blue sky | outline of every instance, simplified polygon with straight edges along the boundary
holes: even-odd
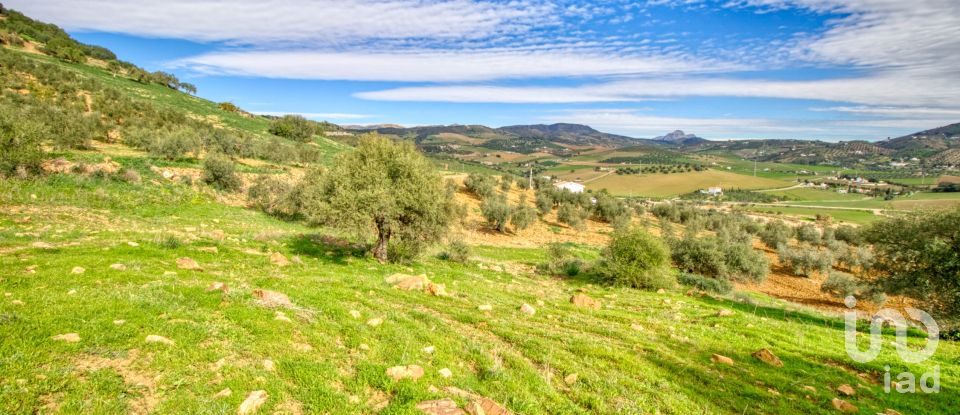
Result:
[[[61,26],[82,41],[108,47],[124,59],[153,70],[167,70],[198,86],[200,96],[217,101],[229,101],[257,113],[297,113],[342,124],[483,124],[492,126],[562,122],[584,123],[603,131],[648,138],[679,128],[710,139],[751,138],[881,139],[960,121],[960,7],[956,0],[690,0],[610,1],[530,0],[479,1],[463,0],[315,0],[257,1],[178,0],[129,2],[118,0],[7,0],[7,6]]]

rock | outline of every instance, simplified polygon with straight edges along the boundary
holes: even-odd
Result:
[[[386,369],[386,375],[397,381],[405,379],[417,380],[423,376],[424,372],[423,368],[417,365],[409,365],[405,366],[397,366]]]
[[[564,382],[568,385],[572,385],[577,382],[578,378],[578,374],[576,373],[571,373],[564,377]]]
[[[358,345],[358,349],[362,350],[363,351],[369,351],[370,349],[370,348],[367,344],[363,343],[362,343]]]
[[[291,322],[291,320],[286,314],[281,311],[276,311],[275,316],[275,320],[287,322]]]
[[[397,282],[394,286],[394,288],[411,291],[416,290],[425,290],[430,282],[426,275],[421,274],[417,276],[412,276],[403,279]]]
[[[128,246],[133,247],[139,247],[139,244],[136,242],[132,241],[128,241],[127,244]]]
[[[416,405],[416,408],[422,412],[431,415],[462,415],[466,413],[458,407],[456,402],[449,398],[443,398],[445,399],[426,401],[422,402]]]
[[[21,300],[17,299],[18,300],[12,300],[11,303],[13,305],[22,306],[26,304]]]
[[[222,282],[213,282],[206,288],[206,292],[219,291],[224,292],[224,293],[228,292],[229,288],[227,284]]]
[[[850,403],[841,399],[833,398],[831,402],[834,408],[841,412],[848,413],[857,413],[860,411],[857,407]]]
[[[436,284],[432,282],[428,282],[426,287],[426,291],[430,294],[434,296],[439,296],[444,297],[449,296],[449,293],[445,290],[445,286],[442,284]]]
[[[214,246],[206,246],[202,247],[198,247],[197,250],[201,252],[216,254],[218,253],[218,247]]]
[[[448,368],[443,368],[438,371],[439,375],[444,378],[448,378],[452,377],[452,371]]]
[[[883,413],[883,415],[902,415],[901,413],[893,409],[887,408]]]
[[[85,268],[77,266],[71,270],[72,275],[73,274],[82,274],[85,272]]]
[[[25,268],[24,271],[25,272],[29,274],[35,274],[38,266],[36,265],[30,265]]]
[[[274,265],[282,267],[290,265],[291,263],[284,255],[278,252],[273,252],[270,256],[270,262]]]
[[[358,319],[361,317],[361,313],[359,311],[355,310],[350,310],[349,313],[353,319]]]
[[[126,321],[122,319],[116,319],[118,320],[113,320],[113,324],[116,325],[122,325],[126,323]]]
[[[67,292],[67,295],[75,295],[77,294],[77,290],[76,289],[72,289]]]
[[[285,294],[268,290],[260,289],[256,289],[252,291],[253,297],[257,299],[258,304],[265,307],[293,307],[293,304]]]
[[[205,232],[204,235],[205,237],[216,240],[220,240],[220,241],[224,240],[226,236],[224,231],[220,230],[210,230],[212,231]]]
[[[503,407],[496,402],[488,398],[483,397],[479,397],[470,402],[466,407],[466,412],[472,415],[512,415],[512,412]]]
[[[194,260],[188,257],[182,257],[177,259],[176,260],[176,264],[179,269],[192,270],[202,270],[202,267]]]
[[[779,367],[783,367],[783,362],[774,354],[770,350],[763,348],[753,353],[752,356],[772,366]]]
[[[372,327],[376,327],[382,324],[383,320],[379,318],[374,318],[367,321],[366,324]]]
[[[65,333],[67,334],[62,334],[51,337],[54,340],[67,342],[71,343],[75,343],[81,340],[79,334],[75,333]]]
[[[493,308],[492,305],[488,304],[483,304],[478,306],[478,310],[481,311],[492,311]]]
[[[268,359],[264,359],[262,363],[263,369],[267,371],[272,372],[276,370],[275,364],[272,360]]]
[[[267,392],[262,390],[258,390],[249,393],[238,409],[238,415],[250,415],[256,413],[263,404],[265,403],[268,398]]]
[[[722,309],[718,311],[716,315],[719,317],[725,317],[732,316],[735,314],[732,310],[726,309]]]
[[[119,271],[123,271],[127,269],[126,265],[121,263],[118,263],[110,265],[110,269],[116,270]]]
[[[385,277],[384,281],[388,284],[394,285],[403,280],[414,276],[410,275],[401,273],[395,273]]]
[[[532,306],[528,304],[525,303],[521,305],[520,310],[522,312],[526,314],[531,316],[535,315],[536,311],[536,309]]]
[[[159,344],[170,345],[174,345],[175,343],[174,341],[168,338],[162,336],[156,335],[148,335],[145,339],[145,343]]]
[[[226,388],[213,395],[213,399],[216,399],[228,397],[232,395],[232,391],[230,388]]]
[[[427,346],[422,349],[422,353],[423,352],[427,354],[433,354],[435,351],[435,347],[433,346]]]
[[[711,357],[711,361],[715,362],[716,363],[728,365],[734,365],[734,361],[731,358],[717,354],[713,354]]]
[[[601,302],[592,298],[586,294],[582,293],[578,293],[571,297],[570,302],[577,307],[588,308],[596,310],[601,309]]]
[[[631,324],[631,326],[630,326],[632,330],[641,331],[645,330],[644,329],[644,327],[642,325],[638,324]]]
[[[661,288],[656,291],[657,294],[665,294],[666,292],[666,290],[662,288]]]
[[[814,387],[809,385],[805,385],[804,387],[803,385],[803,389],[810,392],[814,392],[814,393],[818,390]]]
[[[36,242],[32,242],[31,247],[38,249],[53,249],[56,247],[55,246],[49,243],[48,243],[40,241]]]
[[[855,389],[848,384],[843,384],[837,388],[837,391],[842,394],[846,396],[852,396],[856,394],[856,393]]]

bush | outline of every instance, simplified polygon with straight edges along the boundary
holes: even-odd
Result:
[[[151,156],[163,158],[169,160],[176,160],[184,157],[186,153],[191,152],[195,155],[199,152],[199,143],[194,133],[187,128],[183,128],[171,131],[164,131],[159,134],[154,136],[148,145],[147,151]]]
[[[681,272],[678,277],[678,283],[695,288],[702,291],[718,294],[727,294],[733,290],[733,286],[729,281],[722,279],[710,278],[691,273]]]
[[[481,213],[490,227],[500,232],[506,232],[507,224],[511,217],[512,210],[505,198],[501,197],[489,197],[484,199],[481,204]]]
[[[46,130],[42,124],[27,119],[21,112],[5,107],[0,107],[0,176],[13,174],[18,171],[29,172],[37,172],[43,158],[41,143]]]
[[[235,172],[235,166],[232,160],[225,156],[218,154],[211,154],[204,161],[204,167],[201,179],[203,182],[220,190],[229,191],[234,191],[240,189],[242,182],[238,175]]]
[[[537,216],[536,211],[526,204],[525,196],[521,196],[516,207],[513,210],[510,219],[510,221],[516,231],[527,229],[536,220]]]
[[[683,238],[675,241],[671,247],[672,260],[680,269],[689,272],[714,277],[727,276],[728,272],[723,250],[718,239],[711,237],[699,238],[692,234],[688,234]]]
[[[834,271],[836,272],[831,272],[827,279],[821,284],[821,291],[835,295],[837,297],[842,298],[859,293],[861,290],[861,285],[854,276],[846,273]]]
[[[542,216],[547,214],[551,212],[553,208],[554,201],[550,193],[546,191],[540,190],[536,194],[536,198],[535,202],[538,214]]]
[[[600,192],[595,195],[596,203],[592,205],[594,217],[600,220],[608,223],[612,223],[625,220],[629,222],[631,215],[631,211],[626,203],[604,192]]]
[[[309,142],[312,138],[316,131],[314,124],[310,121],[299,115],[286,115],[272,121],[268,129],[271,134],[301,142]]]
[[[831,253],[827,251],[821,251],[814,247],[806,246],[794,249],[782,244],[778,250],[778,254],[780,262],[791,269],[794,274],[808,277],[812,276],[815,271],[825,275],[831,270],[833,262],[833,257]]]
[[[776,221],[768,222],[758,234],[758,236],[763,243],[768,247],[772,249],[776,249],[781,245],[786,245],[793,236],[794,232],[793,228],[778,220]]]
[[[512,187],[513,182],[513,178],[510,176],[506,174],[504,174],[501,178],[500,185],[500,189],[505,192],[509,192]]]
[[[737,280],[748,280],[757,283],[762,282],[766,277],[770,269],[770,262],[763,252],[755,250],[748,244],[726,244],[724,251],[724,258],[727,265],[728,273],[728,277]]]
[[[300,203],[292,199],[294,195],[294,186],[282,180],[265,175],[258,178],[250,187],[247,194],[249,204],[253,207],[271,215],[286,217],[293,217],[297,212],[296,206]]]
[[[821,240],[821,234],[817,227],[811,224],[806,224],[799,226],[796,230],[796,237],[797,241],[801,242],[805,242],[813,244],[819,244]]]
[[[834,231],[834,235],[835,239],[846,242],[851,245],[862,245],[864,241],[860,231],[858,228],[848,225],[840,225]]]
[[[602,280],[613,285],[647,289],[669,288],[675,285],[676,279],[673,271],[670,267],[670,251],[664,243],[652,235],[640,229],[625,229],[614,233],[608,245],[603,252],[602,258],[597,267],[597,276]]]
[[[568,245],[561,243],[550,243],[547,248],[547,261],[538,265],[538,270],[543,273],[551,275],[558,275],[575,276],[582,272],[585,265],[583,261],[574,255]]]
[[[566,224],[573,228],[580,229],[584,226],[584,220],[587,216],[585,212],[572,203],[563,203],[558,210],[557,218],[560,223]]]
[[[453,240],[448,245],[445,251],[440,254],[440,259],[461,263],[465,263],[469,260],[470,254],[470,248],[467,244],[460,240]]]
[[[494,191],[496,180],[491,176],[479,173],[470,173],[464,181],[464,184],[467,190],[482,199],[494,194],[495,190]]]
[[[140,175],[136,170],[124,168],[119,174],[119,177],[122,181],[133,184],[138,184],[142,182],[142,179]]]

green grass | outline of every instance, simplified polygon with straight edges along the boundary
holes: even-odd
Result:
[[[543,259],[543,250],[474,246],[474,262],[459,264],[427,257],[412,265],[381,265],[361,253],[326,245],[318,236],[330,232],[285,222],[246,209],[219,204],[210,196],[179,185],[134,185],[64,176],[31,181],[0,180],[0,288],[5,294],[0,304],[0,412],[14,414],[42,412],[119,414],[143,407],[158,413],[234,413],[248,392],[263,389],[271,395],[261,413],[298,409],[305,413],[371,413],[377,400],[388,401],[381,413],[414,414],[417,402],[451,396],[441,388],[451,385],[494,399],[517,413],[835,413],[830,404],[839,384],[864,385],[849,400],[867,414],[893,408],[903,413],[958,413],[958,347],[943,341],[933,359],[921,364],[903,364],[890,346],[873,363],[852,363],[844,352],[842,321],[754,294],[740,299],[686,296],[679,290],[662,294],[523,273],[512,274],[484,264],[503,262],[534,263]],[[881,380],[884,366],[920,373],[940,365],[942,393],[932,395],[891,394],[857,376],[858,371]],[[396,272],[425,273],[453,294],[440,298],[391,288],[382,278]],[[275,320],[276,310],[258,306],[249,293],[258,287],[288,294],[298,309],[283,310],[292,322]],[[427,374],[419,381],[393,381],[383,373],[388,366],[420,364]],[[568,300],[580,288],[604,303],[602,310],[576,309]],[[784,368],[769,367],[749,355],[760,348],[769,348],[785,362]],[[303,261],[281,269],[258,253],[269,250]],[[204,271],[177,270],[174,259],[186,256],[199,261]],[[75,344],[50,340],[51,335],[77,332],[83,340]],[[143,342],[150,333],[175,340],[173,347]],[[734,367],[710,363],[714,352],[735,359]],[[229,293],[205,291],[213,281],[228,283]],[[536,316],[525,316],[517,310],[525,302],[537,307]],[[52,251],[29,247],[36,240],[56,245]],[[586,256],[596,255],[596,248],[577,246],[574,250]],[[562,379],[573,372],[579,374],[577,383],[567,386]],[[733,317],[715,317],[721,307],[736,311]],[[211,398],[224,387],[234,391],[228,398]],[[264,358],[276,362],[275,372],[262,368]],[[364,324],[369,318],[383,318],[379,328]],[[448,367],[454,375],[445,380],[436,371]],[[198,251],[202,246],[218,246],[219,254]],[[493,304],[493,312],[478,312],[479,304]],[[127,271],[110,270],[113,263],[125,263]],[[226,233],[222,241],[209,233],[214,229]],[[87,269],[82,275],[69,272],[76,265]],[[421,349],[433,345],[437,352],[426,355]],[[37,265],[34,275],[23,271],[29,265]],[[180,246],[163,243],[172,236]]]
[[[880,216],[874,215],[872,211],[864,210],[831,209],[796,207],[765,206],[748,206],[741,208],[749,211],[797,217],[806,220],[814,220],[817,214],[823,214],[830,215],[834,221],[863,225],[879,220]]]

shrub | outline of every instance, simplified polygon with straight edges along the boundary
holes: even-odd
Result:
[[[700,238],[688,233],[684,238],[675,241],[671,247],[672,261],[681,269],[690,272],[715,277],[726,276],[728,272],[723,251],[717,238],[710,237]]]
[[[516,207],[513,210],[510,219],[510,221],[516,231],[527,229],[537,219],[537,214],[535,210],[526,204],[525,196],[521,196]]]
[[[616,221],[630,220],[631,215],[631,211],[626,203],[604,192],[596,193],[596,203],[592,205],[593,209],[593,213],[596,218],[607,223],[612,223]]]
[[[828,277],[821,285],[821,291],[823,292],[832,294],[840,298],[844,298],[848,296],[857,294],[861,289],[861,285],[854,276],[846,273],[834,271]]]
[[[175,130],[162,132],[158,135],[154,136],[148,146],[147,151],[151,156],[163,158],[169,160],[176,160],[184,157],[186,153],[191,152],[195,154],[199,152],[199,143],[193,132],[185,128]]]
[[[494,194],[495,180],[492,176],[479,173],[472,173],[464,180],[464,184],[467,190],[482,199]]]
[[[568,245],[561,243],[549,243],[547,249],[547,261],[538,265],[538,271],[551,275],[558,275],[575,276],[582,272],[585,265],[583,261],[574,255]]]
[[[440,254],[440,259],[461,263],[465,263],[469,260],[470,254],[470,248],[467,244],[460,240],[453,240],[448,245],[445,251]]]
[[[602,258],[597,267],[597,275],[600,279],[613,285],[649,289],[669,288],[676,284],[676,278],[670,266],[670,251],[664,243],[652,235],[640,229],[626,229],[615,232],[603,253]]]
[[[729,244],[725,245],[724,256],[728,271],[728,277],[737,280],[748,280],[757,283],[762,282],[766,277],[770,269],[770,262],[763,252],[755,250],[748,244]]]
[[[500,185],[500,189],[505,192],[509,192],[512,187],[513,182],[513,178],[510,176],[506,174],[504,174],[501,178]]]
[[[268,214],[287,217],[294,216],[296,212],[297,201],[292,199],[293,193],[293,186],[285,181],[265,175],[258,178],[250,187],[247,194],[249,205]]]
[[[651,208],[651,213],[656,217],[662,219],[666,219],[672,222],[680,222],[680,210],[675,204],[669,203],[658,203]]]
[[[481,204],[481,213],[490,227],[500,232],[505,232],[508,222],[511,218],[512,209],[503,196],[499,197],[488,197],[483,200]]]
[[[28,119],[20,112],[6,107],[0,107],[0,176],[13,174],[18,171],[25,172],[37,172],[43,158],[43,151],[41,145],[41,141],[45,133],[45,129],[43,125]]]
[[[313,123],[301,116],[297,115],[284,115],[284,116],[273,120],[268,129],[271,134],[301,142],[307,142],[311,140],[316,131]]]
[[[231,102],[221,102],[217,104],[218,108],[224,111],[229,112],[237,112],[239,111],[239,107]]]
[[[821,234],[817,227],[811,224],[806,224],[799,226],[796,230],[796,237],[797,241],[801,242],[805,242],[813,244],[819,244],[821,240]]]
[[[778,250],[778,254],[780,262],[791,269],[794,274],[808,277],[812,276],[815,271],[825,275],[830,271],[833,263],[833,257],[831,253],[826,251],[820,251],[814,247],[806,246],[798,248],[791,248],[783,244]]]
[[[238,190],[242,185],[242,181],[235,172],[235,166],[232,160],[228,157],[218,154],[211,154],[204,161],[204,167],[201,179],[203,182],[220,190],[231,191]]]
[[[584,220],[587,216],[585,212],[572,203],[562,203],[558,209],[557,218],[560,223],[566,224],[573,228],[580,229],[584,226]]]
[[[119,174],[119,178],[125,182],[134,184],[138,184],[142,182],[142,179],[140,175],[136,170],[124,168]]]
[[[848,225],[842,225],[837,227],[834,231],[834,235],[835,239],[845,242],[852,245],[863,245],[863,238],[858,228]]]
[[[758,234],[761,241],[768,247],[772,249],[776,249],[781,245],[786,245],[792,237],[794,233],[793,228],[778,220],[769,222],[768,222]]]
[[[550,193],[546,191],[540,190],[536,194],[535,202],[538,214],[542,216],[552,211],[554,203],[554,201]]]
[[[678,283],[695,288],[702,291],[718,294],[727,294],[733,290],[733,286],[728,280],[705,277],[697,274],[681,272],[678,277]]]

